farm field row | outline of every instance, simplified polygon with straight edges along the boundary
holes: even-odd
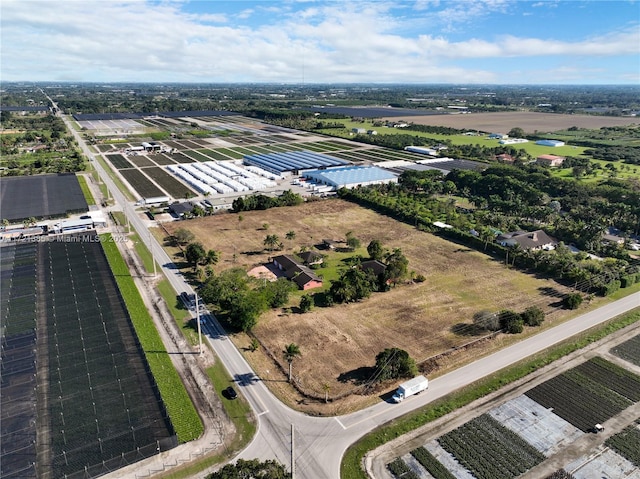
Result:
[[[96,241],[80,241],[53,241],[2,246],[2,310],[3,346],[2,350],[3,382],[2,406],[3,446],[0,476],[33,478],[45,475],[59,477],[83,474],[91,476],[121,467],[177,445],[175,433],[162,403],[154,392],[156,386],[148,372],[145,355],[140,348],[100,243]],[[36,428],[50,439],[45,443],[36,442]],[[42,457],[49,458],[45,464]]]
[[[532,388],[523,395],[507,401],[458,427],[393,460],[386,467],[395,478],[413,477],[499,479],[509,479],[520,475],[543,463],[548,458],[557,457],[574,444],[585,441],[594,432],[594,424],[603,424],[640,401],[640,377],[618,365],[596,356]],[[640,457],[629,444],[638,444],[640,440],[637,424],[633,424],[611,437],[604,443],[613,450],[602,449],[599,454],[589,458],[582,456],[568,460],[557,473],[571,470],[575,479],[588,479],[592,477],[628,477],[640,464]]]
[[[172,174],[165,171],[164,166],[197,162],[216,161],[237,161],[248,155],[276,153],[305,150],[329,154],[348,154],[342,152],[354,148],[363,149],[357,144],[350,145],[346,143],[333,140],[325,141],[311,141],[283,144],[271,144],[266,142],[269,137],[260,137],[265,143],[244,146],[213,148],[203,148],[204,141],[196,142],[181,141],[180,145],[183,149],[177,152],[167,153],[148,153],[132,154],[125,156],[121,153],[110,153],[116,150],[110,145],[97,145],[99,150],[103,152],[105,158],[110,161],[113,166],[129,183],[139,197],[162,196],[170,196],[175,199],[186,198],[196,196],[196,191]],[[372,156],[368,159],[376,161],[394,158],[393,152],[385,154],[378,148],[378,157]],[[162,145],[169,146],[177,144],[173,141],[165,141]],[[361,161],[354,157],[351,161]],[[119,144],[120,150],[124,147]]]
[[[392,135],[399,134],[430,138],[437,142],[451,141],[452,145],[477,145],[494,148],[500,146],[498,139],[489,139],[486,135],[472,136],[460,134],[454,135],[447,135],[407,130],[402,128],[396,128],[383,126],[379,127],[373,127],[371,122],[356,122],[349,120],[331,120],[338,122],[343,123],[347,129],[342,132],[339,130],[333,129],[321,130],[325,134],[348,138],[352,137],[351,128],[358,128],[370,130],[374,128],[379,134]],[[536,142],[529,142],[527,143],[506,145],[514,148],[525,151],[534,157],[544,154],[553,154],[561,156],[581,156],[586,148],[582,147],[565,146],[557,147],[548,147],[534,144]],[[513,125],[505,130],[495,131],[495,133],[506,133],[512,128],[518,125]]]

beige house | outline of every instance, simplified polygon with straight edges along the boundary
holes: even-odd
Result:
[[[562,165],[566,157],[557,156],[557,155],[546,154],[538,156],[536,162],[541,165],[545,166],[554,167],[558,167]]]

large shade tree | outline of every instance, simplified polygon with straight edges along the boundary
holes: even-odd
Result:
[[[376,357],[376,363],[377,379],[381,381],[391,379],[408,377],[412,377],[416,375],[418,370],[414,360],[409,355],[407,351],[394,347],[392,348],[387,348],[381,352]]]

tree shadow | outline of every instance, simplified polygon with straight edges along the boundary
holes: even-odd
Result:
[[[255,250],[253,251],[244,251],[240,253],[247,256],[253,256],[257,255],[264,254],[265,250]]]
[[[451,332],[459,336],[479,336],[487,333],[487,330],[475,324],[465,323],[457,323],[450,327]]]
[[[371,377],[374,373],[376,369],[375,367],[363,366],[340,374],[337,378],[339,382],[352,384],[356,386],[362,385],[368,382]]]
[[[249,385],[256,382],[260,381],[260,378],[252,372],[253,373],[239,374],[234,375],[234,377],[233,381],[237,383],[238,385],[243,386]]]
[[[539,291],[546,296],[557,298],[563,298],[566,294],[552,287],[544,286],[538,288]]]

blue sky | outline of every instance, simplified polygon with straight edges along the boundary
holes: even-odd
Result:
[[[450,0],[338,1],[288,0],[239,1],[135,0],[2,0],[0,7],[0,81],[181,82],[372,83],[583,84],[640,84],[640,2],[635,0],[579,1]]]

